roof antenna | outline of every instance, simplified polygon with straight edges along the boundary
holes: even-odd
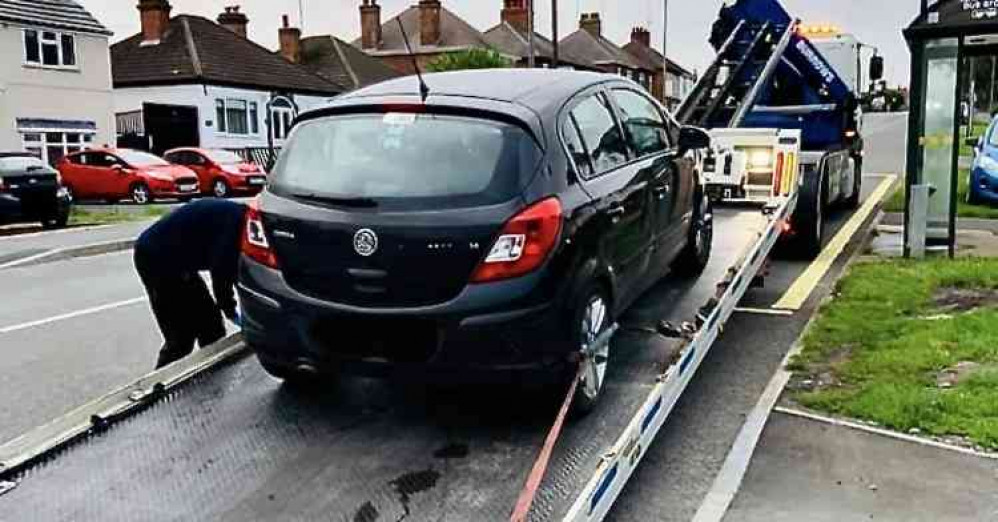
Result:
[[[430,93],[430,89],[423,79],[417,59],[411,48],[408,36],[399,16],[399,18],[396,19],[405,43],[408,54],[412,60],[413,66],[419,82],[420,93],[422,102],[425,103]]]

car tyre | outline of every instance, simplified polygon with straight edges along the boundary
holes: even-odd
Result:
[[[605,331],[610,328],[613,322],[612,308],[608,292],[601,285],[594,281],[585,287],[584,291],[580,292],[570,315],[570,322],[567,326],[570,330],[573,347],[580,351]],[[590,357],[583,357],[581,363],[583,368],[572,403],[572,416],[583,416],[593,411],[604,393],[608,366],[610,358],[610,348],[609,343]]]
[[[803,173],[803,183],[801,187],[797,205],[793,217],[793,227],[796,233],[790,246],[792,254],[802,259],[813,260],[819,255],[823,247],[825,203],[827,190],[823,176],[818,172],[809,169]]]
[[[971,173],[970,176],[967,194],[966,199],[967,204],[972,205],[978,205],[982,204],[982,199],[978,196],[977,189],[975,186],[973,173]]]
[[[231,193],[231,189],[228,184],[224,179],[219,178],[213,181],[211,191],[212,195],[217,198],[228,198]]]
[[[855,160],[854,171],[855,169],[853,192],[851,196],[844,201],[844,206],[848,209],[857,209],[860,205],[860,199],[862,188],[862,160]]]
[[[42,221],[43,228],[48,230],[65,228],[68,224],[69,218],[69,212],[60,212],[55,215]]]
[[[674,262],[672,268],[673,272],[684,277],[695,277],[700,275],[708,265],[711,255],[713,239],[713,210],[710,198],[698,189],[694,209],[694,213],[688,235],[686,245]]]
[[[143,183],[135,183],[130,189],[130,195],[133,202],[138,205],[146,205],[152,203],[152,196],[148,187],[148,186]]]

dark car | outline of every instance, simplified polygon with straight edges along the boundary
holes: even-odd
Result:
[[[59,173],[34,155],[24,152],[0,153],[0,224],[40,222],[46,228],[64,227],[68,221],[72,199],[61,185]]]
[[[608,327],[641,294],[672,269],[697,275],[708,262],[712,233],[711,213],[691,152],[709,145],[709,136],[700,129],[682,127],[638,85],[615,76],[567,71],[494,70],[427,75],[430,96],[423,103],[414,77],[391,81],[345,95],[327,106],[300,116],[264,191],[248,211],[239,284],[246,338],[267,371],[283,379],[308,378],[334,368],[374,369],[412,365],[419,368],[514,370],[561,367]],[[588,360],[588,375],[580,389],[579,408],[589,408],[601,392],[609,353],[606,349]]]

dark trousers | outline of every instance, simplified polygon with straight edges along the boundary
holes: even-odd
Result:
[[[194,350],[195,340],[203,348],[225,337],[225,329],[221,313],[202,278],[197,273],[187,274],[163,274],[148,270],[143,270],[142,264],[138,263],[139,273],[150,299],[151,306],[164,339],[164,344],[160,352],[156,368],[161,368],[190,354]]]

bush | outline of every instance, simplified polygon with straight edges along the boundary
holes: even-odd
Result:
[[[440,72],[475,69],[508,68],[513,66],[513,62],[494,49],[472,49],[467,51],[455,52],[444,55],[427,65],[428,72]]]

